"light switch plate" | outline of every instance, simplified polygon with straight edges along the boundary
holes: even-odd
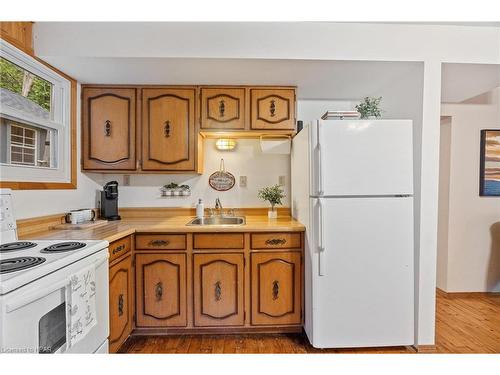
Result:
[[[247,187],[247,176],[240,176],[239,179],[239,186],[242,187]]]
[[[284,186],[285,186],[286,182],[286,177],[284,176],[279,176],[279,185]]]
[[[123,186],[130,186],[130,175],[124,175],[123,178]]]

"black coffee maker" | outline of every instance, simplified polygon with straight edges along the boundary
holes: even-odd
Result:
[[[110,221],[115,220],[120,220],[121,218],[118,214],[118,181],[111,181],[104,185],[103,190],[101,193],[101,217]]]

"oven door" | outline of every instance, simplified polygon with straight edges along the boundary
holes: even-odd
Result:
[[[40,353],[94,353],[107,340],[109,329],[108,307],[109,303],[108,290],[108,251],[105,249],[89,256],[2,297],[1,348],[3,352]],[[68,341],[67,330],[68,322],[66,304],[66,288],[69,284],[69,277],[91,264],[95,264],[96,290],[96,324],[83,339],[68,348]]]

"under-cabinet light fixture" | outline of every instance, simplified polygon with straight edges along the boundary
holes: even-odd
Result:
[[[236,146],[236,140],[228,138],[218,138],[216,142],[216,147],[218,150],[225,151],[229,151],[233,150]]]

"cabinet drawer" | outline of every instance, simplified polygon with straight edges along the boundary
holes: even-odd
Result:
[[[140,234],[136,236],[136,250],[182,250],[186,249],[186,234],[160,234],[158,235]]]
[[[301,248],[301,233],[288,233],[267,233],[251,234],[251,249],[267,249],[290,248]]]
[[[114,261],[116,259],[127,253],[131,250],[131,237],[129,236],[122,239],[110,243],[109,248],[109,261],[110,263]]]
[[[200,233],[198,234],[193,234],[194,242],[193,249],[244,249],[244,235],[241,233]]]

